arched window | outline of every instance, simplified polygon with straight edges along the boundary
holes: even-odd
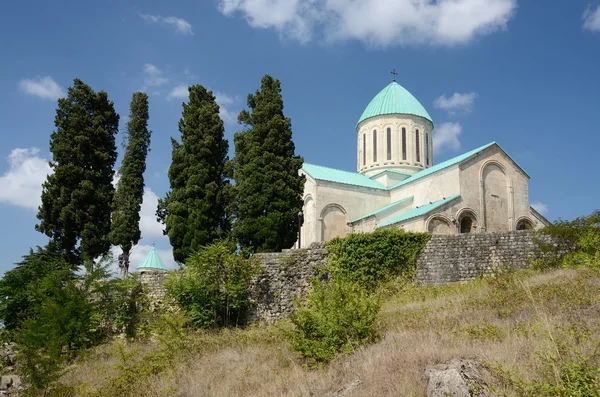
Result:
[[[461,219],[460,224],[460,233],[470,233],[472,232],[473,224],[473,219],[469,216],[465,216]]]
[[[420,152],[419,131],[418,128],[415,132],[416,140],[416,162],[420,162]]]
[[[391,133],[391,128],[387,128],[387,160],[391,160],[392,156],[392,152]]]
[[[533,228],[533,224],[527,219],[521,219],[517,224],[516,230],[532,230]]]
[[[406,160],[407,156],[406,145],[406,129],[404,128],[402,128],[402,160]]]
[[[425,149],[426,165],[429,166],[429,141],[427,132],[425,132]]]
[[[377,132],[375,129],[373,132],[373,162],[377,162]]]
[[[363,165],[366,165],[366,155],[367,157],[366,150],[367,150],[366,145],[366,134],[367,133],[363,134]]]

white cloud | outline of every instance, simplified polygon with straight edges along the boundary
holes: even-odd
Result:
[[[447,97],[444,95],[441,96],[434,101],[434,107],[448,111],[451,115],[459,111],[466,113],[472,111],[474,102],[478,94],[471,92],[462,94],[460,93],[455,93],[451,96]]]
[[[65,96],[65,90],[49,76],[44,77],[36,79],[24,79],[20,81],[20,86],[21,90],[27,94],[39,97],[43,99],[48,99],[55,100],[61,97]]]
[[[448,122],[440,125],[435,128],[433,132],[433,137],[434,153],[439,153],[448,150],[457,151],[461,148],[461,144],[459,138],[462,131],[462,126],[458,123]]]
[[[167,100],[180,99],[188,99],[189,94],[188,89],[188,85],[182,84],[176,86],[171,90],[167,96]]]
[[[160,69],[153,65],[148,63],[144,65],[144,85],[142,91],[146,92],[148,88],[153,87],[158,87],[168,83],[169,79],[163,76],[163,72]]]
[[[237,116],[236,112],[230,109],[229,105],[231,105],[235,102],[233,98],[225,94],[218,92],[214,92],[215,98],[216,96],[216,101],[220,108],[220,115],[225,123],[234,124],[237,120]]]
[[[142,234],[142,238],[167,238],[163,234],[164,226],[156,220],[156,213],[159,197],[148,187],[144,187],[143,201],[140,212],[140,222],[139,226]]]
[[[167,17],[150,15],[146,14],[143,14],[139,16],[147,21],[154,23],[163,23],[174,27],[176,32],[181,34],[188,35],[193,35],[192,26],[189,22],[184,19],[172,16]]]
[[[0,176],[0,202],[4,202],[16,206],[32,209],[36,210],[41,203],[42,184],[46,179],[48,174],[52,172],[47,160],[38,156],[40,150],[36,148],[18,148],[12,150],[8,157],[9,168],[4,174]]]
[[[548,206],[545,204],[538,201],[535,202],[531,204],[531,208],[532,207],[541,214],[543,215],[547,214],[548,210]]]
[[[586,9],[582,17],[583,21],[583,28],[592,31],[600,31],[600,5],[594,11],[590,6]]]
[[[430,44],[435,45],[452,45],[468,43],[475,38],[499,30],[505,29],[516,8],[516,0],[397,0],[391,1],[369,0],[220,0],[219,9],[224,15],[231,16],[235,14],[241,14],[251,27],[275,29],[283,36],[303,42],[307,42],[320,35],[329,42],[356,40],[375,46]]]

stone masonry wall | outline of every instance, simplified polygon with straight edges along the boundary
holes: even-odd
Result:
[[[432,236],[417,259],[417,271],[415,279],[426,284],[435,284],[468,280],[483,275],[489,275],[505,269],[527,268],[531,257],[540,255],[532,233],[527,231],[462,234],[457,236],[441,235]],[[307,249],[294,250],[278,253],[255,254],[255,258],[261,262],[263,270],[253,282],[251,297],[255,307],[247,314],[246,322],[260,321],[271,322],[287,317],[293,310],[293,298],[307,293],[311,278],[316,275],[319,268],[326,265],[328,253],[324,243],[314,243]],[[148,286],[153,300],[158,300],[159,305],[163,302],[164,296],[163,281],[166,273],[148,273],[142,275],[142,279]]]
[[[416,280],[428,284],[435,284],[468,280],[483,275],[490,275],[500,270],[524,268],[529,268],[529,258],[541,255],[534,239],[534,235],[528,231],[512,231],[508,232],[461,234],[452,236],[444,235],[434,235],[421,252],[417,259],[417,269]]]
[[[313,243],[308,249],[292,250],[279,253],[267,253],[257,254],[253,256],[261,262],[263,270],[253,283],[251,298],[254,303],[254,308],[248,313],[247,322],[260,321],[270,322],[287,317],[293,310],[293,299],[298,296],[302,296],[307,293],[311,278],[317,275],[318,268],[326,264],[328,252],[325,247],[324,243]]]

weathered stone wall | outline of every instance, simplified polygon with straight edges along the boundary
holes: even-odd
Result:
[[[534,240],[533,234],[528,231],[513,231],[507,232],[461,234],[456,236],[434,235],[417,258],[417,269],[416,280],[428,284],[435,284],[468,280],[483,275],[490,275],[500,270],[522,268],[527,268],[531,257],[541,255]],[[294,250],[278,253],[255,254],[255,258],[260,261],[263,269],[261,273],[253,282],[251,297],[255,307],[247,314],[246,322],[260,321],[271,322],[287,317],[293,310],[293,298],[307,293],[311,278],[318,274],[318,269],[326,264],[328,252],[323,243],[313,243],[308,249]],[[164,301],[165,292],[163,284],[166,273],[150,273],[141,274],[141,280],[148,285],[152,297],[160,306]]]
[[[144,284],[146,288],[151,306],[151,309],[162,307],[165,303],[165,299],[166,291],[164,283],[166,277],[168,273],[165,271],[141,270],[139,271],[140,282]]]
[[[424,248],[417,259],[417,269],[416,280],[428,284],[434,284],[469,280],[482,275],[489,275],[502,270],[530,267],[529,258],[541,255],[534,239],[533,233],[526,231],[511,231],[509,232],[481,233],[462,234],[453,236],[443,235],[434,235]]]
[[[311,278],[317,275],[318,268],[325,265],[328,253],[323,243],[313,243],[308,249],[290,250],[285,252],[256,254],[255,258],[260,261],[263,269],[261,273],[253,282],[251,298],[254,303],[254,308],[248,313],[247,322],[260,321],[270,322],[287,317],[293,310],[293,299],[297,296],[302,296],[307,293]]]

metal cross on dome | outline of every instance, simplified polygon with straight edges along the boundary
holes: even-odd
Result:
[[[393,80],[391,81],[395,82],[396,81],[396,77],[398,74],[394,68],[393,71],[391,73],[393,76]]]

